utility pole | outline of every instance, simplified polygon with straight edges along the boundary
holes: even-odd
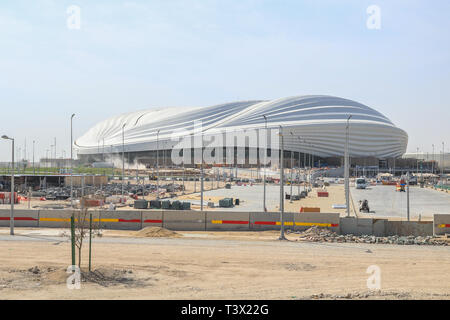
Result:
[[[345,150],[344,168],[345,188],[346,205],[346,209],[347,217],[350,217],[350,208],[349,191],[350,193],[349,186],[349,135],[349,121],[353,115],[349,115],[347,119],[346,131]]]
[[[286,240],[285,236],[284,235],[284,164],[283,166],[284,158],[284,142],[282,130],[282,126],[280,124],[280,133],[279,133],[281,141],[281,153],[280,160],[281,158],[280,167],[280,224],[281,222],[280,235],[279,240]]]

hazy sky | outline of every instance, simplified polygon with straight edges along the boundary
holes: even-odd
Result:
[[[110,116],[152,107],[171,106],[204,106],[239,100],[267,99],[310,94],[328,94],[355,100],[378,110],[409,134],[408,151],[431,151],[433,142],[439,152],[442,147],[441,142],[446,141],[446,152],[450,146],[450,1],[311,0],[158,0],[138,1],[46,0],[26,1],[0,1],[0,104],[1,133],[16,137],[16,146],[23,150],[25,138],[30,159],[32,140],[36,140],[36,157],[44,156],[56,136],[58,156],[70,150],[70,114],[75,113],[74,136],[78,137],[96,123]],[[367,29],[366,22],[370,15],[366,11],[369,5],[377,5],[381,10],[381,29]],[[67,9],[72,5],[80,6],[81,29],[69,29]],[[10,143],[0,139],[0,161],[10,160]]]

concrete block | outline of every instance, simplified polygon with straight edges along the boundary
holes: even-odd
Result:
[[[127,210],[119,211],[121,210],[113,211],[106,211],[104,210],[100,212],[100,227],[103,229],[126,230],[141,230],[141,211],[133,211]]]
[[[450,234],[450,214],[434,214],[433,217],[433,231],[434,235],[441,235]]]
[[[281,224],[280,212],[250,212],[250,230],[280,230]],[[293,228],[294,224],[294,213],[284,212],[284,220],[285,230],[289,230]]]
[[[169,210],[162,211],[163,227],[170,230],[187,231],[206,231],[206,213],[198,211],[191,211],[177,210],[175,211]]]
[[[357,218],[357,231],[356,235],[373,235],[373,219],[371,218]]]
[[[331,213],[309,212],[303,212],[294,214],[295,224],[295,230],[300,231],[304,231],[308,229],[313,226],[324,227],[328,228],[332,231],[338,233],[340,232],[340,224],[339,213]]]
[[[70,218],[72,214],[72,210],[39,210],[39,222],[38,227],[62,228],[70,228]]]
[[[223,230],[236,231],[234,230],[246,231],[250,230],[250,212],[222,212],[212,211],[206,213],[206,230]]]
[[[411,235],[418,236],[431,236],[433,233],[433,222],[429,221],[418,222],[416,221],[388,221],[388,219],[385,223],[386,232],[386,236],[396,235],[403,236],[407,236]]]
[[[163,223],[162,218],[162,211],[160,210],[151,211],[145,210],[147,211],[142,211],[142,228],[143,228],[151,226],[158,227],[162,227]]]
[[[386,233],[385,232],[385,219],[373,219],[373,235],[377,236],[378,237],[384,237]]]
[[[22,210],[14,210],[14,227],[38,227],[39,211],[37,210]],[[10,210],[6,210],[2,209],[0,212],[0,227],[9,227],[10,223]]]

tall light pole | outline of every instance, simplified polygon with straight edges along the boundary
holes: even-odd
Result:
[[[434,162],[435,158],[434,151],[434,144],[432,144],[432,174],[434,174]]]
[[[157,132],[157,199],[159,199],[159,135],[160,129],[158,129]]]
[[[124,198],[124,171],[125,165],[124,160],[125,162],[124,153],[124,128],[126,125],[126,123],[124,123],[122,127],[122,202]]]
[[[441,169],[442,183],[443,185],[444,179],[444,167],[445,157],[445,153],[444,142],[442,142],[442,164]]]
[[[70,134],[71,139],[70,144],[70,173],[71,177],[70,181],[70,190],[71,206],[73,209],[73,119],[75,115],[76,114],[72,114],[70,120],[70,129],[71,133]]]
[[[416,175],[418,178],[419,166],[419,149],[417,146],[416,161],[416,167],[417,165],[416,171]]]
[[[407,191],[406,189],[407,195],[407,221],[411,220],[410,219],[410,204],[409,187],[410,174],[411,173],[407,172],[407,183],[406,187]]]
[[[202,131],[201,137],[202,141],[201,142],[201,182],[201,210],[203,213],[203,201],[204,183],[204,175],[203,164],[204,160],[203,155],[203,133]],[[236,171],[237,169],[237,162],[236,164]]]
[[[290,183],[290,203],[292,203],[292,192],[293,176],[293,154],[292,147],[290,152],[291,154],[291,166]],[[293,132],[290,132],[290,133],[293,139],[294,135]]]
[[[279,240],[286,240],[285,236],[284,235],[284,163],[283,165],[284,159],[284,142],[282,130],[282,126],[280,124],[280,133],[279,133],[281,141],[280,172],[280,224],[281,222],[280,235]]]
[[[265,121],[265,136],[264,160],[264,179],[263,183],[264,189],[263,194],[264,192],[263,199],[263,211],[266,212],[267,212],[266,203],[266,176],[267,158],[267,118],[264,114],[263,116]]]
[[[14,208],[15,196],[14,189],[15,191],[14,180],[14,169],[15,171],[14,164],[14,139],[7,136],[8,135],[3,135],[2,138],[4,139],[11,140],[12,142],[12,164],[11,181],[11,185],[10,202],[11,206],[10,213],[10,235],[14,235]]]
[[[35,156],[34,158],[35,154],[35,140],[33,140],[33,149],[32,147],[33,155],[32,159],[33,163],[33,175],[35,175]]]
[[[349,115],[347,119],[346,131],[345,150],[344,168],[345,188],[346,205],[346,209],[347,217],[350,217],[350,212],[349,191],[350,193],[349,186],[349,135],[349,121],[353,115]]]

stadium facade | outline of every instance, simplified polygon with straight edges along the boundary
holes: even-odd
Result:
[[[199,145],[192,144],[192,156],[194,160],[195,149],[202,149],[208,146],[208,141],[215,141],[215,146],[224,149],[222,163],[233,164],[226,157],[226,148],[244,149],[247,164],[251,163],[252,150],[256,150],[256,163],[260,163],[263,157],[261,138],[265,131],[267,139],[273,141],[278,134],[270,137],[269,131],[282,133],[285,159],[289,159],[292,153],[296,165],[305,165],[301,159],[307,159],[306,155],[314,155],[315,162],[341,158],[344,154],[347,120],[351,114],[349,122],[349,153],[352,158],[368,158],[384,159],[401,157],[406,151],[408,140],[407,133],[393,124],[389,119],[377,111],[363,104],[347,99],[331,96],[316,95],[312,96],[298,96],[267,101],[243,101],[223,104],[207,107],[183,108],[159,108],[127,113],[104,120],[93,127],[73,143],[82,162],[107,161],[115,156],[121,158],[124,151],[126,161],[137,162],[151,166],[155,164],[157,151],[160,165],[171,165],[171,152],[184,137],[202,135],[204,143]],[[257,139],[246,139],[244,145],[236,145],[240,135],[248,136],[250,131],[256,131]],[[225,133],[233,132],[235,138],[227,139]],[[279,149],[280,144],[273,143],[271,149]],[[216,138],[224,133],[223,138]]]

